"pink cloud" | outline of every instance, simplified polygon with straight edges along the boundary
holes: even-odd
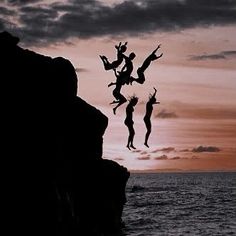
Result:
[[[152,153],[163,152],[168,153],[176,150],[175,149],[174,147],[168,147],[166,148],[157,149],[151,152]]]
[[[140,160],[150,160],[150,156],[148,155],[146,156],[141,156],[136,159]]]
[[[168,159],[167,155],[162,155],[157,157],[153,158],[156,160],[168,160]]]

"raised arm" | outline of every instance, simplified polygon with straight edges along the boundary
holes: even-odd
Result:
[[[115,47],[119,52],[119,50],[121,46],[121,42],[119,42],[119,45],[115,45]]]
[[[155,97],[157,92],[157,89],[154,87],[153,86],[154,92],[153,97]]]
[[[154,86],[154,92],[152,96],[154,99],[155,97],[154,101],[155,101],[153,104],[160,104],[160,102],[158,101],[156,101],[156,97],[157,90]]]

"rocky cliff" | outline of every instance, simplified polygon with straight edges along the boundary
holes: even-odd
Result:
[[[108,118],[94,107],[90,105],[77,96],[77,77],[73,66],[70,61],[60,57],[56,58],[47,57],[22,48],[18,46],[19,39],[6,32],[0,33],[1,65],[1,114],[2,166],[4,170],[4,179],[5,186],[3,191],[5,210],[5,220],[13,225],[8,231],[17,229],[18,233],[33,235],[37,233],[53,235],[97,235],[103,233],[116,231],[120,229],[122,212],[125,201],[125,188],[129,175],[127,169],[110,160],[102,159],[103,135],[108,124]]]

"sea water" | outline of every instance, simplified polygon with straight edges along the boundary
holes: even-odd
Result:
[[[137,236],[168,235],[172,236],[189,235],[207,235],[211,236],[218,235],[236,235],[236,172],[232,173],[224,172],[215,172],[213,173],[165,173],[131,174],[126,190],[127,194],[127,202],[124,208],[123,219],[125,226],[122,235]]]

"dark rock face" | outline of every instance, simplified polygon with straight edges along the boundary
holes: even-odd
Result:
[[[53,59],[16,46],[20,39],[5,32],[0,33],[1,93],[4,97],[1,101],[1,152],[2,166],[5,171],[3,195],[6,209],[4,212],[5,218],[13,226],[7,231],[17,230],[18,234],[22,233],[32,235],[38,234],[45,235],[99,235],[98,233],[120,230],[121,225],[121,218],[123,207],[125,203],[125,188],[129,175],[127,169],[110,160],[102,159],[103,135],[108,124],[108,118],[95,108],[76,96],[77,92],[77,77],[73,66],[68,60],[59,57]]]

